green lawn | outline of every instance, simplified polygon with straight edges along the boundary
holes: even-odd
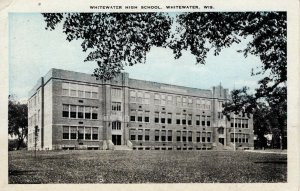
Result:
[[[15,151],[9,152],[9,183],[149,183],[210,183],[215,182],[228,183],[243,182],[241,183],[256,182],[287,182],[287,155],[273,154],[253,153],[240,151],[236,152],[224,151],[156,151],[151,151],[50,151],[38,152],[38,157],[35,159],[32,152],[24,151]]]

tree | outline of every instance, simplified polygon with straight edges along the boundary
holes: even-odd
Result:
[[[19,150],[21,145],[24,144],[24,140],[27,138],[28,130],[28,118],[27,111],[28,113],[27,104],[22,104],[14,100],[12,96],[9,96],[8,109],[8,131],[9,135],[13,136],[17,136],[16,137],[18,141],[17,148],[17,150]]]
[[[67,40],[70,41],[79,39],[83,40],[81,47],[84,52],[89,51],[89,54],[85,60],[86,61],[95,61],[98,66],[94,71],[94,76],[101,79],[108,80],[118,75],[126,64],[130,66],[140,63],[146,62],[146,53],[149,52],[152,46],[156,46],[160,47],[165,44],[170,35],[172,20],[167,14],[161,13],[44,13],[43,15],[47,24],[46,29],[54,30],[58,23],[64,21],[63,27],[63,31],[67,36]]]
[[[39,133],[39,129],[37,125],[36,125],[34,129],[34,139],[35,153],[35,159],[36,157],[37,145]]]

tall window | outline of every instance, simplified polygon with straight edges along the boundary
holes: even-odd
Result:
[[[196,108],[199,109],[201,108],[201,100],[197,99],[196,102]]]
[[[164,141],[162,142],[166,141],[166,130],[162,130],[161,133],[161,141]]]
[[[154,114],[155,119],[154,117],[154,122],[157,123],[159,123],[159,114],[160,113],[156,112]]]
[[[176,124],[181,124],[181,114],[180,113],[176,113]]]
[[[69,117],[69,105],[63,105],[63,109],[62,116],[65,117]]]
[[[121,111],[121,102],[112,102],[112,111]]]
[[[188,98],[184,97],[182,99],[182,105],[183,107],[187,107],[187,99]]]
[[[201,124],[203,126],[205,126],[205,115],[202,115],[202,119]]]
[[[176,140],[176,141],[180,142],[181,140],[181,131],[177,131]]]
[[[149,104],[150,102],[150,94],[146,92],[145,94],[144,92],[144,99],[143,103],[145,104]]]
[[[70,134],[70,139],[75,140],[77,139],[77,127],[70,127],[70,131],[71,135]]]
[[[63,126],[63,139],[69,139],[69,127],[67,126]]]
[[[134,122],[135,120],[136,122],[136,110],[131,110],[130,115],[130,121]]]
[[[167,122],[168,124],[172,124],[172,113],[168,113],[167,116]]]
[[[78,138],[79,140],[83,140],[84,138],[84,127],[78,127]]]
[[[200,124],[200,115],[196,115],[196,125],[199,126]]]
[[[149,115],[150,117],[150,111],[145,111],[144,115],[145,113],[144,122],[148,122],[146,123],[150,122]]]
[[[130,90],[130,102],[136,102],[136,92],[132,90],[131,92]]]
[[[207,126],[210,126],[211,122],[210,120],[210,116],[207,116]]]
[[[168,130],[168,136],[167,134],[168,138],[168,141],[171,142],[172,140],[172,130]]]
[[[138,113],[138,122],[142,122],[143,115],[143,111],[139,110]]]
[[[137,103],[142,103],[143,99],[143,93],[141,92],[137,92]]]
[[[78,106],[78,118],[84,118],[84,106]]]
[[[77,106],[71,105],[70,108],[71,109],[70,116],[72,118],[76,118],[76,112],[77,114],[76,107]]]
[[[73,97],[77,97],[77,85],[75,84],[69,84],[70,92],[70,96]]]
[[[192,131],[189,131],[188,134],[188,142],[192,142]]]
[[[192,114],[189,114],[188,117],[188,125],[192,125]]]
[[[98,117],[98,108],[96,107],[92,107],[92,119],[97,119]]]
[[[182,124],[185,125],[186,125],[186,114],[182,114]]]
[[[196,141],[199,142],[200,142],[200,132],[196,132]]]
[[[164,113],[161,113],[161,123],[165,124],[165,121],[166,113],[162,112]]]
[[[91,107],[85,107],[85,119],[91,119]]]
[[[192,98],[188,98],[188,107],[192,107],[193,106],[193,102]]]
[[[211,101],[207,100],[206,103],[206,108],[204,109],[210,110],[211,108]]]
[[[166,105],[166,97],[163,93],[161,96],[161,105],[164,105],[162,106]]]
[[[85,140],[91,140],[91,127],[85,127]]]
[[[207,132],[207,142],[211,142],[211,132]]]
[[[113,121],[112,124],[112,130],[121,130],[121,122],[119,121]]]
[[[168,95],[167,98],[167,103],[168,105],[172,105],[173,103],[173,97],[170,95]]]
[[[206,142],[206,132],[202,132],[202,142]]]
[[[161,104],[160,103],[160,95],[159,94],[155,94],[154,100],[154,104],[157,105]]]
[[[130,135],[130,140],[135,141],[136,139],[135,130],[134,129],[130,129],[130,133],[129,131]]]
[[[62,95],[67,96],[69,96],[69,84],[67,83],[62,83]]]
[[[178,96],[176,98],[176,106],[180,107],[181,105],[181,98],[182,97]]]
[[[98,127],[93,127],[92,130],[92,139],[94,140],[98,140]]]
[[[143,129],[139,129],[138,132],[138,141],[142,141],[143,139]]]
[[[145,129],[145,141],[149,141],[150,139],[150,129]]]
[[[188,132],[184,131],[182,133],[182,141],[185,142],[187,141],[187,133]]]
[[[155,130],[155,141],[159,141],[159,130]]]
[[[122,96],[122,90],[118,88],[113,88],[112,87],[111,92],[112,97],[119,98],[123,97]]]

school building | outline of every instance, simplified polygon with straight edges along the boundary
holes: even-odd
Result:
[[[253,121],[252,116],[242,115],[235,115],[226,116],[222,115],[223,103],[229,100],[228,90],[219,85],[207,90],[141,80],[129,78],[129,73],[124,73],[109,81],[98,80],[90,74],[81,73],[56,69],[51,69],[46,75],[40,78],[29,94],[28,107],[28,149],[32,150],[36,148],[40,150],[72,149],[109,150],[208,150],[212,149],[219,150],[232,150],[235,144],[236,149],[253,149]],[[34,129],[38,129],[37,134]]]

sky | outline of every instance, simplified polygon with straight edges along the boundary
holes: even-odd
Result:
[[[37,13],[9,13],[9,94],[14,96],[19,100],[28,100],[28,93],[40,77],[45,75],[51,68],[55,68],[86,73],[92,73],[94,68],[97,67],[96,62],[83,62],[88,53],[82,52],[81,44],[81,40],[69,42],[66,40],[66,36],[62,31],[62,25],[60,25],[53,31],[45,30],[46,25],[41,14]],[[252,92],[258,86],[257,81],[263,77],[259,76],[251,76],[251,69],[261,66],[261,62],[258,57],[250,55],[246,58],[241,53],[237,53],[237,50],[245,48],[246,42],[232,45],[230,48],[223,49],[218,56],[214,56],[212,52],[208,54],[205,65],[196,64],[195,56],[187,52],[183,52],[183,56],[179,59],[175,59],[171,50],[163,48],[153,47],[147,55],[147,62],[144,64],[138,64],[130,67],[126,67],[124,72],[128,72],[130,78],[166,83],[203,89],[209,89],[221,83],[224,88],[232,89],[248,86]]]

